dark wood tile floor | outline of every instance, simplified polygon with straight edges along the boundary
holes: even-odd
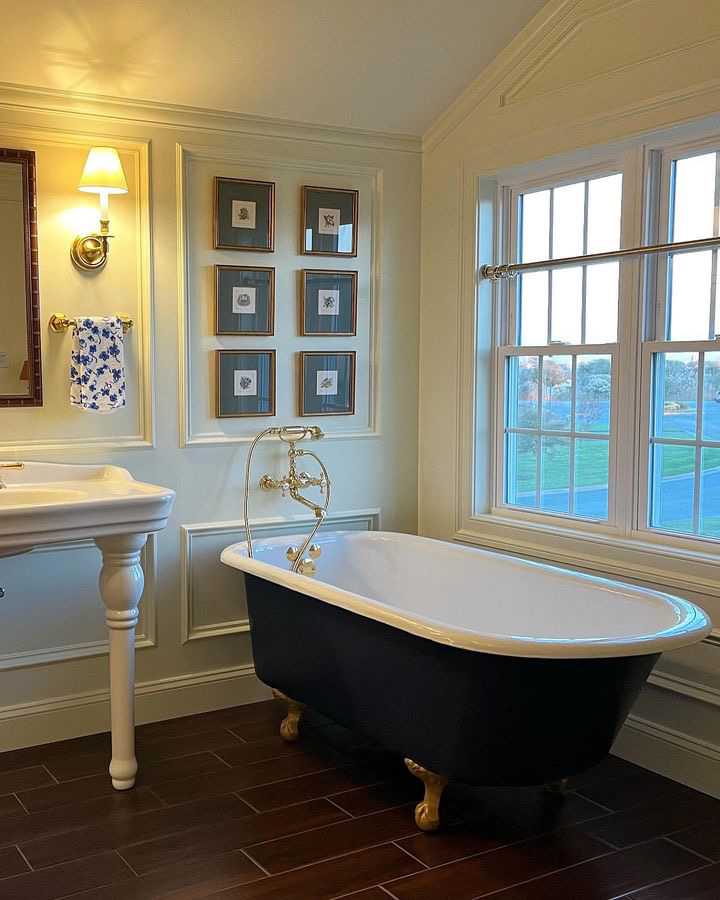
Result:
[[[401,760],[312,712],[305,715],[300,742],[288,745],[277,736],[280,711],[273,701],[140,726],[137,731],[140,774],[136,788],[124,794],[113,791],[106,773],[110,738],[103,734],[0,754],[0,898],[195,898],[202,897],[319,900],[351,896],[355,900],[470,900],[491,895],[496,900],[604,900],[621,897],[637,900],[720,900],[720,801],[613,757],[573,781],[564,797],[533,788],[448,787],[443,804],[443,829],[433,836],[417,832],[412,813],[422,785],[407,773]]]

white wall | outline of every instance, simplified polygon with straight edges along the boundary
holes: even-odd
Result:
[[[138,719],[144,721],[246,701],[265,695],[254,674],[239,580],[228,577],[216,558],[221,547],[240,539],[242,484],[249,436],[267,426],[269,419],[214,420],[210,361],[215,347],[269,347],[278,352],[278,422],[295,414],[295,351],[336,346],[336,342],[297,338],[297,270],[325,265],[360,269],[360,328],[357,339],[342,338],[338,343],[357,350],[361,369],[357,416],[322,419],[328,438],[317,448],[329,467],[334,487],[330,524],[353,528],[383,527],[412,532],[416,530],[420,184],[420,142],[331,128],[297,127],[240,117],[132,103],[77,99],[57,93],[0,89],[0,146],[33,149],[37,154],[40,278],[45,407],[0,411],[0,457],[125,465],[137,478],[174,488],[179,496],[168,529],[149,542],[144,558],[147,582],[138,634]],[[107,666],[103,611],[95,586],[100,557],[91,545],[39,550],[26,556],[0,560],[0,582],[8,592],[0,607],[0,750],[108,727]],[[67,399],[70,336],[50,334],[46,322],[59,309],[70,315],[127,313],[138,323],[127,338],[128,408],[112,416],[94,416],[71,409]],[[209,189],[212,174],[268,178],[278,181],[276,253],[261,255],[212,251]],[[276,266],[278,282],[275,338],[218,338],[212,334],[212,265],[228,261]],[[337,184],[361,189],[361,244],[358,260],[338,262],[297,255],[299,184]],[[87,149],[98,143],[119,148],[131,191],[110,201],[111,229],[115,237],[106,271],[90,276],[75,271],[68,256],[72,237],[84,227],[96,227],[95,198],[75,190]],[[257,491],[251,509],[261,534],[289,529],[303,508]],[[256,473],[279,471],[285,459],[275,442],[258,451]]]
[[[615,545],[594,548],[568,537],[556,538],[515,528],[467,528],[471,445],[475,429],[484,474],[490,449],[490,363],[492,356],[492,293],[487,281],[476,294],[476,191],[480,178],[564,153],[581,160],[584,149],[703,120],[720,135],[720,5],[702,0],[686,0],[681,9],[674,0],[552,0],[423,137],[423,189],[419,483],[419,532],[448,540],[453,537],[678,593],[703,605],[720,625],[720,573],[716,560],[670,557],[647,549]],[[720,630],[709,642],[663,657],[616,746],[620,753],[720,795]],[[473,397],[472,373],[476,359],[482,373],[477,397]]]

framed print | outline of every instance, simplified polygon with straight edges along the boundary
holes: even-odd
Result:
[[[300,365],[300,412],[300,416],[335,415],[352,415],[355,411],[355,373],[356,355],[355,351],[328,353],[321,351],[311,351],[299,353]]]
[[[341,256],[357,257],[358,203],[359,194],[358,190],[302,186],[302,197],[301,253],[308,255]]]
[[[220,335],[272,335],[274,331],[275,274],[274,268],[215,265],[215,334]]]
[[[270,416],[275,415],[275,350],[217,350],[217,417]]]
[[[304,336],[317,335],[354,336],[357,332],[357,287],[358,275],[356,271],[310,270],[302,270],[300,321],[300,334]]]
[[[229,249],[270,252],[274,249],[275,183],[215,176],[214,181],[214,249]]]

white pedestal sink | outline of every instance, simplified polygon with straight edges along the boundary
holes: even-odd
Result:
[[[149,533],[161,530],[166,526],[175,498],[172,490],[134,481],[127,470],[113,466],[75,465],[27,462],[18,470],[0,469],[0,477],[5,486],[0,492],[0,557],[18,554],[44,544],[93,539],[102,553],[103,565],[99,580],[100,593],[105,606],[110,650],[112,757],[109,770],[115,789],[124,790],[134,786],[137,769],[134,746],[134,638],[138,615],[138,603],[143,591],[144,577],[140,562],[140,553]]]

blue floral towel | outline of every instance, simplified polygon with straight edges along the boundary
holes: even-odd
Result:
[[[86,410],[109,412],[125,406],[125,371],[123,357],[123,338],[122,323],[119,317],[88,317],[77,319],[72,345],[70,398],[71,404]]]

